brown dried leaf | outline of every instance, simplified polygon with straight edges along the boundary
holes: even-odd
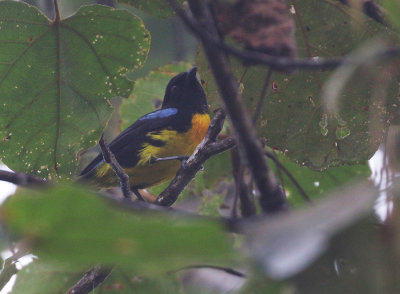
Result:
[[[215,0],[214,5],[217,19],[222,32],[229,35],[238,42],[243,44],[247,48],[263,52],[271,55],[292,57],[296,57],[296,42],[294,36],[295,26],[289,12],[289,9],[284,0],[239,0],[232,3],[232,1],[221,1]]]

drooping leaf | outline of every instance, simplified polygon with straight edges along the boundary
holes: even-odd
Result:
[[[283,151],[290,158],[315,170],[323,170],[329,167],[361,163],[373,155],[382,141],[388,122],[398,106],[397,96],[399,75],[397,61],[376,63],[369,67],[362,67],[356,72],[341,94],[339,99],[340,111],[335,117],[328,116],[324,111],[320,97],[321,90],[332,71],[328,70],[300,71],[293,75],[273,73],[271,79],[273,85],[269,87],[268,96],[263,106],[258,124],[258,132],[266,144],[272,148]],[[337,1],[291,1],[293,17],[295,18],[297,27],[296,34],[300,56],[317,58],[346,55],[366,41],[377,36],[390,38],[394,34],[390,30]],[[250,112],[254,112],[268,71],[265,66],[244,66],[242,62],[232,58],[232,67],[242,90],[243,98]],[[217,91],[206,63],[204,54],[201,50],[198,59],[201,77],[206,81],[204,86],[207,90],[210,102],[217,108],[219,101]]]
[[[142,11],[152,16],[162,18],[167,18],[175,16],[175,13],[170,6],[167,1],[161,0],[154,0],[150,1],[146,0],[118,0],[119,3],[122,3],[131,5],[137,9]],[[184,0],[178,0],[177,2],[181,4]]]
[[[73,16],[59,22],[51,22],[37,9],[22,2],[0,1],[0,93],[1,98],[0,121],[0,156],[11,169],[47,176],[71,176],[76,166],[76,152],[93,145],[105,126],[111,112],[108,99],[115,96],[129,96],[133,84],[124,77],[130,69],[140,67],[146,58],[149,46],[149,34],[145,29],[140,19],[126,11],[121,11],[98,5],[83,7]]]
[[[160,213],[144,213],[134,212],[112,206],[97,195],[80,188],[65,186],[58,186],[44,191],[26,191],[15,195],[2,206],[1,213],[7,227],[11,232],[28,238],[34,254],[47,261],[60,262],[78,266],[91,266],[98,263],[116,265],[130,269],[139,269],[142,274],[148,270],[162,272],[196,262],[213,262],[227,260],[231,253],[225,234],[219,224],[211,221],[170,216]]]
[[[302,271],[316,259],[319,255],[325,251],[331,238],[336,234],[349,227],[372,211],[374,204],[379,192],[370,182],[364,181],[335,191],[325,198],[312,206],[295,211],[289,214],[282,214],[266,218],[249,225],[245,224],[243,229],[248,237],[248,251],[254,256],[254,260],[265,270],[269,277],[280,279],[288,278]]]

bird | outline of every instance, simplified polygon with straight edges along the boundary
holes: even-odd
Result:
[[[167,85],[161,109],[145,114],[122,132],[108,145],[110,150],[129,178],[129,186],[138,198],[142,200],[137,190],[154,186],[173,179],[181,166],[184,159],[191,155],[197,146],[206,135],[210,122],[209,109],[205,93],[197,77],[197,68],[194,67],[186,72],[182,72],[172,78]],[[78,181],[97,188],[108,188],[120,186],[119,180],[111,166],[105,162],[100,152],[81,172]]]

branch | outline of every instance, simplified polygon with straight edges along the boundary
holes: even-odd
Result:
[[[129,183],[129,177],[124,171],[109,148],[104,139],[104,135],[102,135],[99,141],[99,143],[102,153],[104,159],[106,163],[110,164],[110,165],[119,179],[122,192],[124,197],[127,198],[131,199],[132,192],[131,191]]]
[[[158,197],[154,203],[163,206],[171,206],[177,199],[179,195],[189,182],[193,179],[197,172],[201,169],[204,162],[212,156],[216,154],[221,153],[231,148],[236,144],[232,137],[228,137],[223,140],[216,142],[216,139],[223,126],[225,115],[224,110],[218,110],[210,124],[208,131],[205,137],[198,146],[195,151],[180,169],[174,179],[169,185]]]
[[[245,61],[250,64],[262,64],[267,65],[276,70],[284,71],[285,72],[296,69],[307,69],[309,70],[334,68],[344,64],[353,64],[354,55],[350,57],[346,56],[328,58],[292,58],[275,56],[255,51],[244,49],[239,49],[229,45],[207,32],[202,25],[185,12],[185,10],[174,0],[167,0],[171,6],[193,34],[199,38],[202,42],[206,42],[210,46],[216,47],[221,50]],[[372,58],[375,59],[387,58],[400,55],[400,48],[393,47],[395,48],[387,48],[377,52]]]
[[[264,149],[257,137],[256,131],[243,103],[238,89],[238,85],[235,77],[232,72],[231,66],[228,58],[224,51],[214,46],[206,39],[201,39],[203,47],[215,80],[227,111],[230,117],[233,128],[246,158],[258,189],[261,195],[260,200],[260,204],[264,212],[276,212],[288,209],[287,201],[282,192],[276,180],[268,166],[264,154]],[[190,0],[189,5],[193,14],[202,26],[204,30],[212,34],[213,38],[218,38],[218,34],[206,2],[198,0]]]
[[[42,179],[38,177],[28,174],[16,172],[12,172],[1,170],[0,171],[0,181],[4,181],[12,183],[16,185],[22,186],[25,187],[36,187],[45,186],[50,184],[50,182]]]
[[[87,272],[85,274],[73,287],[68,290],[67,294],[86,294],[92,292],[94,288],[98,286],[109,276],[112,271],[112,267],[106,267],[98,265],[96,265],[91,269]]]

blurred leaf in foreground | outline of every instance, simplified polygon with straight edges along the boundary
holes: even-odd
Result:
[[[255,223],[244,226],[243,230],[248,237],[248,248],[250,253],[263,268],[270,277],[278,279],[288,278],[300,272],[317,258],[327,247],[332,236],[351,225],[362,217],[371,212],[375,201],[379,193],[370,182],[364,181],[336,191],[318,203],[304,209],[300,209],[289,214],[278,215],[266,218]]]
[[[199,262],[224,261],[228,260],[232,252],[221,226],[213,221],[186,218],[160,213],[140,213],[114,207],[97,195],[82,189],[68,186],[58,186],[47,190],[39,191],[27,191],[18,193],[5,203],[1,210],[1,215],[9,230],[14,233],[28,238],[33,246],[33,251],[39,258],[83,266],[89,266],[100,263],[105,264],[119,265],[126,268],[146,270],[159,271],[163,272],[186,265],[191,262]]]

